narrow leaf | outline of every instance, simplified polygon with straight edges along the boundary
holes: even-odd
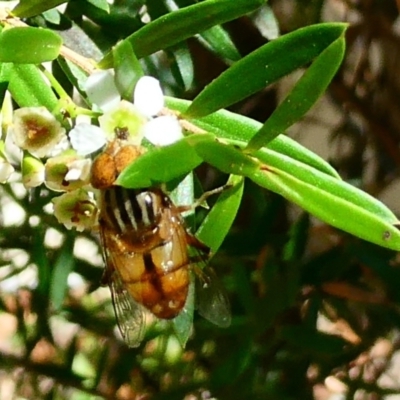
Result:
[[[345,47],[345,41],[343,35],[325,49],[314,61],[295,85],[289,94],[279,106],[275,110],[255,136],[251,140],[248,145],[246,150],[251,151],[256,150],[265,145],[287,129],[300,119],[314,104],[324,92],[337,71],[344,55]]]
[[[196,237],[202,242],[206,244],[211,249],[212,253],[216,253],[229,231],[233,223],[239,208],[242,198],[244,186],[244,180],[242,177],[235,175],[231,175],[227,183],[229,185],[228,189],[223,191],[214,205],[203,221],[196,233]]]
[[[221,110],[205,117],[192,119],[189,121],[199,128],[212,133],[218,138],[239,140],[247,143],[256,133],[261,127],[261,123],[246,117],[225,110]],[[268,148],[311,166],[320,171],[332,176],[339,178],[338,173],[324,160],[289,137],[281,135],[268,143]],[[166,97],[166,104],[172,109],[182,112],[187,108],[190,103],[189,101],[168,97]]]
[[[304,176],[299,177],[299,167],[294,171],[288,172],[273,166],[271,162],[256,173],[248,177],[256,183],[283,196],[288,200],[297,204],[308,212],[329,224],[370,242],[395,250],[400,250],[400,231],[392,225],[397,222],[396,217],[381,203],[367,194],[342,181],[336,181],[328,176],[319,174],[308,167],[303,165],[304,172],[308,171],[309,179],[305,181]],[[280,165],[286,164],[282,160]],[[288,165],[286,168],[292,169]]]
[[[73,255],[73,246],[74,242],[73,237],[69,235],[66,242],[60,252],[60,254],[54,265],[51,278],[50,289],[50,303],[55,311],[60,310],[65,297],[68,285],[67,279],[69,274],[73,269],[75,262]]]
[[[270,42],[256,50],[233,65],[212,82],[198,95],[185,113],[186,117],[198,117],[205,116],[213,112],[231,105],[253,94],[298,68],[303,66],[314,59],[328,46],[342,35],[347,25],[342,23],[324,23],[299,29]]]
[[[139,61],[133,51],[131,44],[126,41],[122,41],[113,48],[113,53],[115,72],[115,82],[118,89],[123,98],[132,101],[133,97],[133,92],[137,82],[144,74]]]
[[[50,282],[51,271],[48,259],[46,255],[46,251],[44,247],[44,233],[43,229],[38,228],[32,236],[32,259],[33,263],[37,266],[38,276],[38,284],[36,290],[36,292],[39,296],[40,301],[42,305],[48,305],[48,298]]]
[[[21,0],[13,10],[12,13],[16,16],[22,18],[28,18],[42,13],[43,12],[53,8],[68,1],[69,0]]]
[[[293,175],[294,178],[311,185],[342,199],[359,207],[383,219],[390,224],[397,222],[397,218],[383,203],[359,189],[341,180],[325,175],[311,167],[285,156],[279,154],[269,149],[263,149],[254,154],[257,158],[265,164],[267,169],[270,167],[288,174]]]
[[[110,7],[107,1],[108,0],[85,0],[89,3],[90,3],[97,8],[104,11],[108,13],[110,12]]]
[[[13,27],[15,28],[5,29],[0,33],[0,62],[11,62],[25,64],[38,64],[43,62],[50,61],[58,57],[62,43],[61,37],[52,31],[48,29],[29,27]]]
[[[233,61],[237,61],[242,57],[232,41],[228,33],[219,25],[217,25],[203,32],[199,35],[198,39],[202,42],[212,51],[216,54],[223,59],[233,62]]]
[[[179,85],[186,91],[190,90],[193,84],[194,76],[194,67],[192,58],[188,46],[183,42],[171,47],[167,52],[174,60],[171,66],[171,71]]]
[[[214,140],[215,141],[200,141],[196,143],[195,150],[198,155],[206,162],[223,172],[233,174],[244,176],[248,176],[250,175],[259,169],[260,165],[256,160],[230,145],[220,143]]]
[[[44,79],[43,75],[35,65],[27,64],[3,64],[2,68],[1,81],[4,82],[9,82],[8,88],[14,100],[21,107],[45,106],[51,112],[57,105],[58,100],[49,86]]]
[[[232,0],[209,0],[203,2],[197,3],[162,16],[146,25],[125,39],[130,42],[138,58],[144,57],[162,49],[169,47],[210,28],[215,25],[221,24],[239,17],[253,11],[263,4],[264,0],[235,0],[235,4],[232,8]],[[112,66],[112,55],[109,53],[100,63],[101,68],[108,68]]]
[[[180,178],[187,174],[200,164],[202,160],[197,154],[194,148],[197,144],[206,141],[213,141],[213,135],[196,134],[190,136],[170,145],[151,149],[136,160],[123,171],[118,178],[117,183],[128,188],[138,188],[149,187],[158,184],[167,182],[177,178]]]
[[[183,349],[184,348],[191,333],[192,329],[194,309],[195,299],[195,286],[193,282],[194,278],[192,275],[191,279],[192,281],[189,286],[189,289],[184,309],[179,315],[172,320],[172,325],[176,336]]]

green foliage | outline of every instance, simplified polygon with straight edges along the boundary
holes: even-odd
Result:
[[[337,371],[343,371],[380,338],[390,341],[400,322],[398,309],[400,276],[391,251],[400,251],[400,234],[397,216],[380,201],[340,177],[337,171],[326,161],[285,134],[309,112],[337,74],[345,55],[346,24],[334,22],[308,25],[244,52],[237,38],[237,23],[245,21],[255,30],[257,12],[272,19],[274,11],[258,0],[227,0],[132,1],[74,0],[67,1],[19,1],[10,18],[1,20],[0,47],[0,93],[2,101],[2,128],[0,161],[15,168],[15,174],[5,178],[1,190],[0,270],[4,286],[0,300],[1,317],[12,315],[15,327],[0,352],[0,368],[10,373],[24,368],[15,383],[15,395],[27,398],[85,399],[128,398],[174,399],[189,398],[246,399],[312,399],[312,390]],[[85,84],[95,68],[114,70],[114,83],[122,99],[131,102],[138,81],[144,74],[157,77],[168,96],[160,117],[173,116],[185,130],[182,138],[164,146],[152,145],[147,137],[141,143],[147,150],[120,172],[116,184],[131,189],[169,187],[174,202],[185,215],[189,240],[202,242],[208,250],[219,279],[201,263],[190,270],[193,281],[196,274],[213,280],[190,285],[186,309],[170,322],[146,316],[145,338],[137,349],[129,349],[116,333],[116,321],[108,289],[99,287],[112,279],[107,274],[103,275],[103,250],[93,232],[69,230],[56,220],[48,206],[64,196],[50,188],[50,175],[65,175],[60,184],[68,195],[70,182],[62,170],[73,172],[79,167],[57,164],[56,171],[40,170],[46,185],[24,189],[19,150],[2,145],[11,141],[12,107],[46,107],[67,132],[83,117],[99,126],[105,111],[95,102]],[[300,70],[302,74],[283,99],[262,122],[236,112],[240,103],[280,82],[281,78]],[[123,113],[109,117],[121,136],[141,133],[127,131],[132,122],[144,129],[146,119],[129,106]],[[221,329],[198,317],[196,308],[212,322],[223,313],[225,291],[231,302],[232,324]],[[67,207],[72,224],[89,215],[95,201],[90,197]],[[349,397],[358,390],[384,393],[377,384],[347,379]],[[209,189],[224,185],[224,189],[193,210],[189,207]],[[324,238],[335,243],[316,252],[309,243]],[[191,243],[193,264],[209,255]],[[7,291],[7,283],[25,273],[31,278]],[[18,207],[20,218],[8,219],[7,204]],[[121,304],[120,315],[130,317],[131,300]],[[309,214],[327,224],[320,235]],[[299,217],[292,217],[291,203],[304,210]],[[45,133],[30,125],[25,137]],[[338,320],[346,326],[346,333],[333,331]],[[200,78],[203,69],[212,71],[204,84]],[[49,167],[51,154],[37,161]],[[86,180],[79,190],[86,193],[91,184]],[[201,311],[207,301],[212,302],[207,312]],[[87,54],[99,54],[96,64]],[[53,7],[66,3],[63,12]],[[49,69],[39,64],[51,61]],[[203,299],[195,292],[204,289]],[[52,380],[45,386],[43,376]]]

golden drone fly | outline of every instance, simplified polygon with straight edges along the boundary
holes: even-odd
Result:
[[[182,214],[183,209],[174,205],[168,195],[159,188],[129,189],[114,185],[116,178],[125,167],[143,153],[142,147],[126,144],[122,139],[116,139],[108,145],[104,151],[93,162],[91,177],[91,185],[100,190],[99,203],[99,227],[105,262],[104,278],[111,290],[113,304],[119,328],[126,343],[131,347],[137,347],[143,339],[145,328],[145,315],[149,312],[160,319],[170,320],[179,315],[185,308],[189,290],[194,272],[200,284],[196,285],[196,301],[200,314],[217,325],[224,327],[230,324],[230,314],[228,300],[211,269],[206,266],[209,249],[186,230]],[[196,257],[189,253],[189,247],[196,252]]]

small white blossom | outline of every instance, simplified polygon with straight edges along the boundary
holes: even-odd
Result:
[[[144,115],[149,118],[156,115],[161,111],[164,106],[164,98],[162,90],[160,84],[158,80],[150,76],[144,76],[139,79],[135,87],[134,94],[133,98],[135,107]]]
[[[76,154],[72,149],[56,157],[50,158],[47,161],[45,165],[45,183],[48,188],[55,191],[72,191],[82,187],[89,183],[89,179],[91,164],[91,160],[82,158]]]
[[[86,156],[98,150],[104,146],[107,142],[107,138],[105,133],[100,127],[86,123],[78,124],[70,131],[68,135],[70,139],[72,147],[76,150],[78,155]]]
[[[147,123],[147,119],[140,113],[134,104],[126,101],[121,101],[116,109],[106,112],[103,116],[99,117],[99,122],[100,126],[106,133],[109,139],[114,138],[116,134],[124,135],[126,140],[133,144],[140,144],[143,138],[142,131],[143,126]]]
[[[136,85],[134,93],[134,104],[123,100],[118,103],[117,107],[108,110],[98,119],[100,128],[86,123],[77,124],[69,134],[72,147],[76,150],[79,155],[86,156],[98,150],[102,147],[109,141],[117,137],[121,138],[134,145],[140,145],[144,136],[152,144],[159,146],[164,146],[175,142],[183,137],[182,130],[177,118],[173,116],[164,116],[152,118],[161,111],[164,105],[164,99],[161,87],[158,80],[150,76],[146,76],[139,79]],[[96,81],[98,78],[93,78],[92,84],[95,86],[93,82],[100,86],[102,80]],[[110,76],[110,72],[102,77],[107,82],[106,76]],[[94,101],[94,97],[90,98]]]
[[[95,202],[88,192],[82,189],[79,189],[74,191],[62,194],[61,196],[53,198],[52,201],[54,209],[54,214],[58,221],[66,226],[67,229],[77,228],[75,229],[80,232],[86,229],[91,229],[97,224],[97,208]]]
[[[22,149],[27,150],[36,157],[44,157],[50,154],[56,145],[60,143],[65,137],[65,130],[53,115],[44,107],[28,107],[15,110],[13,117],[13,124],[10,131],[14,143]]]
[[[182,129],[176,117],[172,116],[163,116],[150,120],[143,128],[144,136],[148,141],[157,146],[165,146],[173,143],[184,137],[183,136]]]

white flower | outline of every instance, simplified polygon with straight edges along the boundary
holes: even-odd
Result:
[[[91,163],[90,159],[85,159],[79,156],[72,150],[70,150],[56,157],[50,158],[47,161],[45,165],[45,183],[48,188],[55,191],[72,191],[82,187],[89,183],[89,179]]]
[[[65,137],[65,130],[53,115],[44,107],[27,107],[15,110],[13,117],[13,124],[10,130],[11,135],[15,144],[21,148],[28,151],[36,157],[44,157],[50,154],[56,145],[60,143]]]
[[[58,221],[66,226],[67,229],[76,228],[76,230],[81,232],[86,229],[91,229],[97,224],[97,207],[92,197],[89,193],[82,189],[80,189],[66,193],[52,199],[54,210],[54,214]]]
[[[143,137],[141,132],[143,127],[147,121],[146,117],[140,112],[134,104],[123,100],[120,102],[118,107],[110,111],[106,112],[103,116],[99,117],[99,122],[100,126],[106,133],[109,139],[112,139],[119,136],[120,138],[137,145],[141,143]]]
[[[76,150],[78,154],[85,156],[98,150],[104,146],[108,140],[113,140],[115,137],[126,140],[129,144],[140,145],[144,136],[152,144],[162,146],[173,143],[183,137],[182,130],[177,118],[173,116],[164,116],[152,118],[160,112],[164,105],[164,97],[158,80],[149,76],[143,76],[137,83],[134,93],[134,104],[124,101],[119,101],[118,106],[107,110],[99,119],[100,128],[86,123],[77,125],[73,128],[69,134],[72,147]],[[102,82],[97,82],[98,86]]]

